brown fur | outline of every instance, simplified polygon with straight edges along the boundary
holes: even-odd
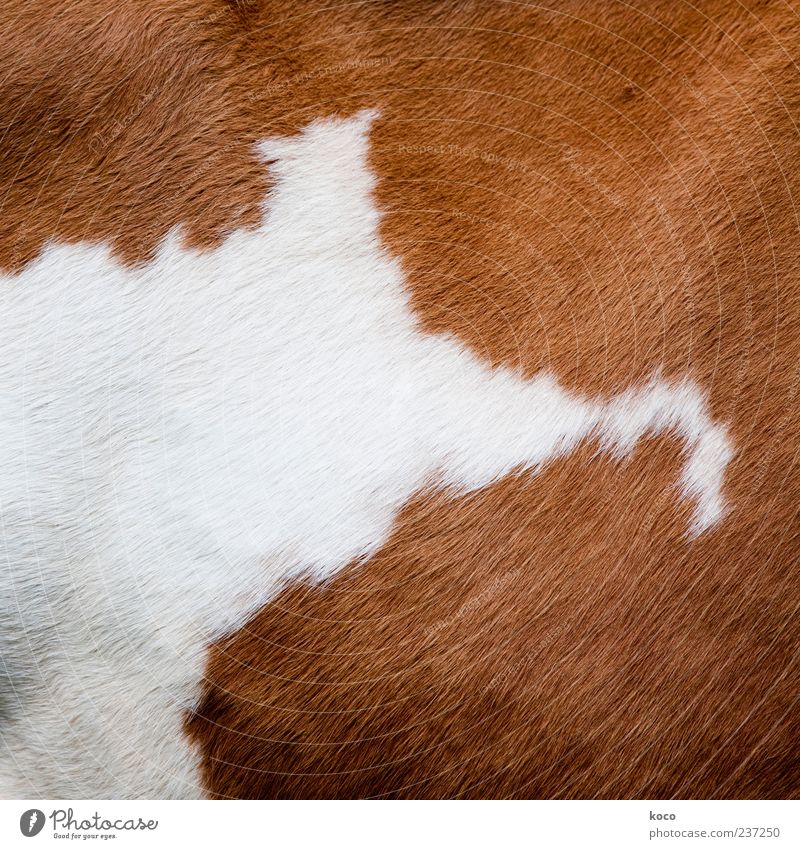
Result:
[[[427,330],[451,332],[493,364],[508,363],[530,374],[547,367],[570,388],[609,394],[659,370],[666,376],[689,374],[708,392],[715,416],[729,424],[737,453],[725,484],[732,511],[721,525],[691,545],[682,539],[687,517],[674,492],[679,446],[669,439],[648,442],[625,464],[594,456],[589,446],[536,477],[513,478],[460,500],[423,492],[406,508],[385,548],[367,564],[354,564],[323,587],[290,587],[238,634],[211,649],[205,699],[186,727],[204,752],[207,789],[218,796],[639,796],[800,797],[800,628],[797,572],[800,321],[797,180],[800,32],[793,9],[780,2],[626,3],[389,2],[342,5],[239,2],[110,4],[83,0],[65,9],[46,3],[1,6],[2,206],[1,261],[15,267],[35,256],[46,237],[112,239],[127,261],[142,260],[171,225],[184,221],[194,242],[209,244],[232,226],[253,222],[264,185],[249,148],[255,138],[297,131],[314,118],[372,106],[382,110],[370,139],[386,245],[404,264],[415,308]]]

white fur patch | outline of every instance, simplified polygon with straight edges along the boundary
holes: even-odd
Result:
[[[181,733],[182,714],[197,700],[208,643],[240,626],[291,577],[306,571],[321,580],[356,558],[367,558],[384,544],[399,510],[414,492],[432,482],[466,492],[523,467],[535,471],[594,432],[609,451],[628,452],[645,435],[672,429],[686,442],[682,492],[695,502],[693,534],[712,526],[723,513],[721,485],[732,450],[724,428],[710,421],[701,392],[690,380],[672,386],[658,380],[604,403],[568,394],[547,374],[526,382],[508,370],[493,371],[453,339],[422,334],[409,307],[401,265],[381,247],[367,155],[370,112],[348,119],[315,122],[296,138],[266,141],[260,149],[276,181],[258,230],[234,233],[213,252],[190,251],[173,231],[151,263],[132,269],[121,266],[103,245],[50,245],[21,274],[0,280],[0,510],[3,562],[0,573],[0,722],[0,797],[164,797],[198,795],[198,758]]]

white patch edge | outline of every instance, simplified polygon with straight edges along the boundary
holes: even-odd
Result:
[[[397,513],[413,494],[431,481],[462,491],[475,490],[523,467],[534,472],[594,435],[605,449],[622,456],[648,435],[675,431],[686,444],[681,490],[695,505],[690,536],[714,527],[726,510],[721,487],[733,449],[725,427],[712,422],[701,390],[689,379],[673,385],[658,379],[604,402],[568,394],[546,373],[526,381],[506,369],[492,370],[453,338],[422,334],[408,303],[401,266],[379,243],[373,176],[366,165],[371,111],[347,120],[316,121],[295,138],[266,140],[258,148],[276,180],[259,228],[234,233],[217,249],[205,253],[186,248],[175,229],[150,263],[131,269],[118,264],[104,245],[50,245],[17,276],[3,276],[0,294],[5,320],[0,381],[0,511],[4,549],[0,651],[6,666],[0,706],[8,712],[0,747],[0,797],[182,797],[199,795],[198,756],[182,735],[181,720],[197,700],[208,644],[241,625],[290,579],[304,571],[325,579],[354,559],[369,557],[385,543]]]

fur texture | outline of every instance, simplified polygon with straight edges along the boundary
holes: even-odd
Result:
[[[381,249],[367,157],[370,112],[348,120],[316,123],[294,139],[263,142],[259,152],[271,162],[275,185],[259,229],[234,234],[211,253],[186,250],[174,232],[149,264],[127,271],[102,246],[50,246],[19,275],[0,280],[6,322],[0,467],[5,470],[3,508],[7,564],[2,585],[6,687],[15,694],[4,729],[4,796],[95,797],[192,794],[195,754],[182,748],[182,715],[197,705],[205,649],[213,639],[238,628],[285,583],[303,573],[323,581],[354,560],[367,560],[385,543],[399,508],[427,483],[466,492],[486,485],[517,469],[541,467],[592,434],[617,453],[628,453],[643,435],[673,428],[688,445],[683,490],[697,502],[691,529],[697,533],[716,523],[722,512],[721,483],[731,451],[724,430],[709,421],[697,388],[654,383],[603,405],[570,397],[548,375],[526,382],[502,370],[494,372],[451,340],[421,334],[408,307],[400,266]]]
[[[285,6],[268,2],[148,2],[120,8],[86,0],[61,10],[43,2],[2,6],[2,216],[0,255],[3,265],[2,513],[5,541],[1,793],[84,795],[195,795],[242,796],[797,796],[800,728],[797,581],[798,311],[796,69],[800,41],[791,10],[779,4],[624,4],[398,3]]]

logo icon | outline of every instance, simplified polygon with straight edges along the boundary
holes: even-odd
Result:
[[[30,837],[38,835],[44,827],[45,821],[45,815],[41,810],[35,809],[31,809],[24,812],[20,818],[20,829],[23,835]]]

